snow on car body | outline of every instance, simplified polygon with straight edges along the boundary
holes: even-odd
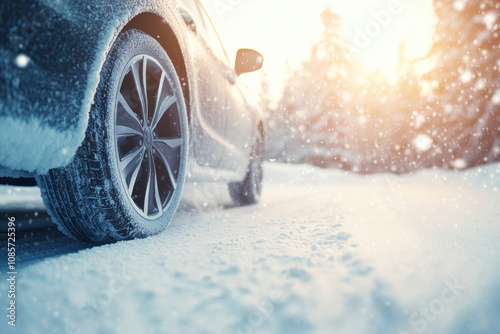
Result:
[[[155,58],[166,58],[154,65],[155,56],[148,62],[140,60],[149,79],[152,64],[166,76],[174,90],[180,90],[176,104],[181,118],[186,117],[186,131],[176,130],[183,141],[180,165],[184,164],[182,154],[186,155],[186,171],[175,171],[176,182],[183,183],[184,173],[192,180],[218,180],[231,183],[233,196],[237,202],[248,202],[236,195],[234,185],[240,183],[240,193],[247,193],[242,184],[255,181],[249,179],[252,156],[256,154],[255,143],[262,147],[263,122],[261,111],[246,96],[236,80],[239,74],[259,69],[263,59],[256,51],[246,50],[238,53],[236,68],[230,64],[211,22],[201,4],[196,0],[170,1],[142,1],[128,0],[117,2],[98,0],[79,1],[25,0],[18,2],[1,2],[0,7],[0,74],[3,84],[0,94],[0,177],[38,177],[47,202],[55,202],[44,190],[44,180],[57,170],[67,168],[80,160],[87,161],[98,145],[113,145],[104,141],[109,137],[121,135],[117,129],[121,124],[108,124],[120,116],[102,101],[115,93],[103,78],[103,73],[117,66],[113,57],[119,59],[123,52],[113,50],[124,34],[132,35],[123,45],[130,48],[145,41],[147,52],[138,52],[145,55],[161,48],[163,53]],[[147,119],[140,131],[140,147],[156,152],[151,142],[157,134]],[[103,137],[97,142],[84,143],[92,121],[96,133],[103,132]],[[122,175],[126,188],[130,187],[129,199],[136,196],[129,174]],[[52,208],[48,206],[57,223],[64,225],[56,207]],[[126,73],[109,81],[116,80],[115,89],[119,90]],[[67,234],[85,239],[101,241],[95,236],[83,237],[67,230]],[[122,161],[123,157],[109,148],[111,159]],[[127,239],[133,234],[116,237],[105,237],[101,240]],[[119,177],[111,173],[105,177],[113,183]],[[77,171],[70,176],[64,176],[71,185]],[[111,116],[97,120],[102,110]],[[151,99],[148,86],[144,91],[146,100]],[[169,63],[173,70],[172,80],[168,74]],[[164,80],[160,73],[154,84]],[[49,193],[62,186],[54,184]],[[154,97],[162,96],[159,90]],[[114,108],[121,108],[117,101]],[[130,66],[122,71],[131,71]],[[147,207],[138,210],[148,211]]]

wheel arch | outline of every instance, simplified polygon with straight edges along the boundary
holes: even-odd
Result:
[[[175,33],[167,21],[160,16],[156,14],[148,12],[143,12],[134,17],[123,27],[122,32],[132,29],[136,29],[144,32],[157,40],[165,51],[174,65],[176,71],[183,90],[183,94],[186,106],[188,120],[189,124],[191,120],[191,109],[190,96],[191,94],[185,57],[178,39]]]

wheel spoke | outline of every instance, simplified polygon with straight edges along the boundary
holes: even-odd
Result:
[[[145,120],[144,118],[145,123],[147,123],[149,116],[148,98],[147,79],[147,58],[143,56],[143,70],[142,74],[143,80],[142,79],[143,85],[143,90],[145,106],[144,113],[146,116]]]
[[[125,125],[117,125],[116,128],[116,134],[118,137],[137,136],[141,136],[142,138],[143,134],[142,131],[137,131],[137,130]]]
[[[143,157],[141,157],[141,158],[137,164],[134,171],[133,172],[129,183],[128,184],[128,190],[130,195],[132,196],[133,192],[134,189],[137,181],[138,175],[140,171],[142,163]]]
[[[140,73],[141,71],[139,67],[139,61],[137,61],[131,66],[132,70],[133,77],[135,84],[136,89],[140,99],[142,112],[142,117],[145,123],[147,120],[147,100],[145,94],[145,92],[142,87],[141,81],[141,77]]]
[[[135,112],[133,111],[128,103],[120,92],[118,97],[118,101],[122,106],[125,111],[125,113],[120,113],[117,117],[117,124],[121,124],[129,127],[138,131],[142,131],[142,127],[140,123],[140,121]],[[124,117],[119,117],[120,115],[120,114]]]
[[[154,157],[152,157],[153,167],[155,171],[155,176],[154,180],[155,192],[156,205],[158,209],[160,214],[163,214],[163,206],[159,191],[158,176],[156,170],[156,165],[154,159]]]
[[[155,144],[159,144],[156,146],[161,146],[165,145],[172,149],[173,149],[177,148],[181,146],[183,142],[183,139],[181,138],[173,138],[169,139],[163,138],[158,138],[160,139],[155,139]]]
[[[176,99],[175,96],[168,96],[163,99],[163,101],[157,101],[157,105],[155,111],[155,115],[153,119],[153,123],[152,128],[155,128],[163,117],[165,113],[170,107],[176,103]]]
[[[158,181],[157,177],[156,168],[154,161],[154,157],[150,154],[148,156],[148,178],[146,190],[144,206],[144,210],[145,214],[149,214],[151,209],[156,206],[161,214],[163,210],[159,193]]]
[[[167,158],[165,153],[165,147],[162,145],[157,145],[155,142],[154,147],[156,148],[157,154],[165,166],[167,171],[170,182],[174,190],[177,188],[177,183],[171,168],[170,163]]]
[[[145,151],[146,150],[142,147],[129,154],[124,158],[120,160],[120,168],[127,181],[130,176],[130,183],[126,185],[128,185],[129,192],[131,193],[130,188],[132,191],[135,184],[143,159]]]
[[[162,96],[164,81],[165,83],[165,72],[162,71],[162,72],[158,85],[157,97],[156,97],[154,114],[153,115],[152,124],[153,124],[152,128],[155,128],[157,123],[158,123],[156,120],[158,116],[158,111],[160,104],[160,100]]]

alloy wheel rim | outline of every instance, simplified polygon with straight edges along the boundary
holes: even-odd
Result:
[[[167,209],[177,187],[177,183],[181,166],[181,151],[184,141],[180,123],[181,117],[181,108],[168,74],[157,60],[147,55],[135,56],[127,65],[121,77],[115,110],[114,139],[119,172],[122,184],[129,199],[138,213],[146,219],[153,220],[161,217]]]

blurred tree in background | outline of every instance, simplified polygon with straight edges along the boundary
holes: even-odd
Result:
[[[319,41],[312,47],[310,59],[302,64],[300,68],[291,72],[284,89],[283,95],[279,103],[279,108],[273,115],[277,120],[271,124],[284,124],[283,132],[284,136],[280,133],[276,139],[280,142],[277,148],[281,157],[289,161],[302,162],[306,159],[319,159],[318,164],[325,164],[320,161],[330,157],[331,153],[328,148],[333,144],[340,144],[346,136],[342,135],[350,129],[344,123],[348,121],[346,115],[334,112],[346,108],[345,94],[349,81],[347,77],[347,68],[348,62],[345,47],[343,48],[339,29],[342,25],[340,17],[328,9],[323,12],[322,17],[325,28]]]
[[[432,153],[428,158],[430,162],[447,167],[462,167],[466,165],[470,167],[500,159],[500,44],[499,29],[500,3],[495,0],[469,1],[440,0],[433,3],[438,20],[432,54],[437,60],[437,67],[425,76],[434,88],[431,98],[433,107],[433,114],[428,116],[427,131],[435,142]]]
[[[348,58],[349,48],[341,36],[342,18],[327,8],[321,17],[325,29],[319,39],[312,47],[310,59],[290,73],[277,109],[269,113],[268,152],[270,158],[295,163],[309,163],[323,167],[335,167],[362,173],[390,171],[398,174],[425,167],[463,168],[500,159],[500,79],[499,28],[500,4],[493,0],[458,2],[454,0],[447,0],[434,3],[438,22],[434,44],[427,61],[434,60],[435,68],[423,77],[416,74],[414,62],[405,59],[405,45],[401,44],[399,65],[400,79],[391,85],[380,72],[366,73],[360,60]],[[421,91],[424,85],[428,87],[426,92]]]

